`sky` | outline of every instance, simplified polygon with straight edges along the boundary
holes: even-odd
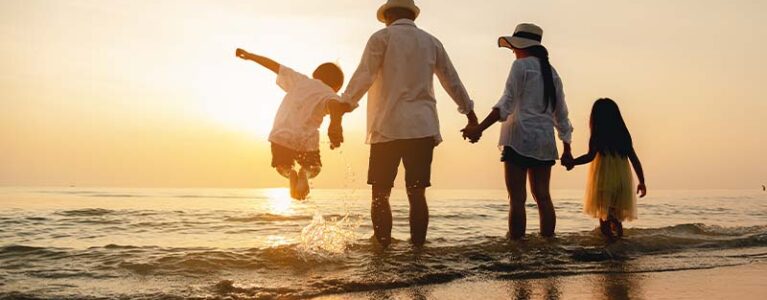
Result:
[[[241,47],[308,74],[321,62],[338,62],[350,78],[370,35],[384,26],[374,16],[382,1],[336,0],[216,0],[0,0],[0,186],[59,186],[253,188],[286,186],[287,182],[271,169],[268,134],[283,93],[275,84],[275,75],[255,64],[234,58],[234,49]],[[619,103],[645,168],[648,189],[751,189],[767,183],[767,166],[762,158],[767,142],[767,101],[761,89],[767,62],[762,50],[767,46],[767,2],[754,0],[533,1],[499,0],[467,1],[416,0],[423,11],[416,24],[442,40],[482,119],[499,99],[514,56],[509,50],[496,48],[497,36],[512,33],[516,24],[530,21],[544,28],[544,42],[551,54],[551,61],[563,79],[571,119],[576,129],[573,144],[575,155],[587,151],[589,113],[594,99],[608,96]],[[503,174],[497,145],[500,125],[488,130],[480,144],[471,145],[461,139],[459,131],[466,123],[444,91],[437,87],[438,106],[445,142],[436,148],[432,184],[438,188],[503,188]],[[344,119],[346,142],[341,150],[330,151],[323,136],[323,173],[312,183],[315,188],[364,188],[369,147],[364,144],[365,110],[364,106]],[[556,189],[581,189],[586,182],[586,167],[570,172],[555,168],[551,184]]]

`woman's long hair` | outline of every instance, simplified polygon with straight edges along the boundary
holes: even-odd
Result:
[[[544,114],[550,106],[554,112],[556,111],[557,101],[557,93],[553,75],[552,67],[549,61],[549,54],[547,50],[544,46],[535,46],[523,49],[529,55],[538,58],[540,62],[541,70],[544,82],[544,104],[545,102]]]
[[[607,155],[611,154],[626,157],[633,151],[633,144],[631,135],[626,125],[616,102],[608,98],[603,98],[596,101],[593,106],[590,118],[590,128],[591,132],[590,145],[591,148],[603,155]]]

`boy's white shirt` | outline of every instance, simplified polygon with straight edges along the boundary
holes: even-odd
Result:
[[[327,112],[326,104],[331,99],[339,99],[338,95],[328,86],[319,80],[312,79],[285,66],[281,66],[277,78],[277,83],[286,93],[275,118],[273,128],[269,138],[270,142],[301,152],[308,152],[319,151],[320,136],[319,129]]]
[[[372,35],[365,49],[360,64],[349,83],[341,101],[356,107],[363,96],[368,92],[367,135],[367,142],[371,144],[387,142],[392,140],[434,137],[438,143],[442,140],[440,133],[433,83],[435,73],[444,88],[458,106],[459,113],[467,114],[473,110],[474,103],[469,97],[441,42],[436,38],[417,27],[412,20],[401,19]]]

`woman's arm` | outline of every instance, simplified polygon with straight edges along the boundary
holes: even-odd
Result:
[[[266,57],[265,57],[250,53],[242,49],[238,48],[236,51],[236,56],[242,59],[249,60],[253,61],[261,65],[279,75],[280,64]]]
[[[629,155],[629,158],[639,180],[638,191],[637,191],[640,195],[640,197],[645,197],[647,193],[646,189],[645,180],[644,174],[641,162],[636,153],[633,149]]]

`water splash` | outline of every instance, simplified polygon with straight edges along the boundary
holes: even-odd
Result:
[[[361,223],[360,218],[356,218],[347,214],[340,220],[336,217],[326,220],[322,214],[316,213],[311,223],[302,229],[300,243],[298,250],[304,260],[333,259],[343,256],[350,247],[354,244],[357,239],[357,230]]]

